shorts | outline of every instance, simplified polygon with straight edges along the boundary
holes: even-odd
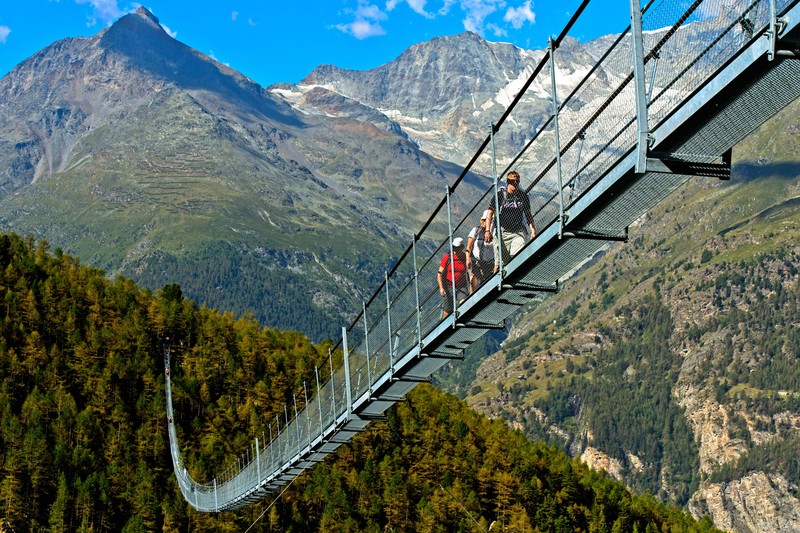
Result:
[[[502,254],[503,264],[506,265],[510,260],[514,256],[527,244],[527,236],[523,233],[516,233],[508,231],[502,231]],[[495,266],[499,266],[499,254],[496,245],[495,250]]]
[[[453,289],[452,285],[444,285],[445,295],[443,298],[443,310],[449,314],[453,312]],[[469,295],[468,292],[468,287],[464,286],[456,287],[456,297],[459,303],[463,302]]]
[[[493,269],[494,265],[493,261],[473,260],[471,263],[471,273],[474,278],[476,278],[479,285],[489,278],[493,273]]]

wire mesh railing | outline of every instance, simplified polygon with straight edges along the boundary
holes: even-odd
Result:
[[[325,442],[347,423],[355,402],[369,397],[377,383],[391,376],[398,360],[411,352],[423,353],[423,340],[444,323],[455,323],[459,308],[483,283],[501,284],[504,266],[519,246],[526,246],[536,231],[567,220],[570,207],[627,154],[636,149],[642,125],[637,122],[637,106],[644,100],[651,128],[664,122],[727,61],[769,29],[775,13],[786,9],[794,0],[654,0],[633,12],[641,14],[639,34],[630,19],[617,19],[607,38],[583,45],[569,35],[583,20],[607,20],[591,12],[604,6],[584,0],[560,35],[551,41],[550,48],[499,120],[487,128],[489,134],[456,181],[443,191],[443,199],[425,224],[347,329],[335,349],[344,349],[344,365],[334,368],[331,357],[327,369],[317,369],[316,383],[285,409],[246,453],[210,483],[200,484],[192,479],[182,461],[174,426],[168,372],[167,391],[170,444],[176,476],[185,499],[198,510],[213,511],[235,508],[287,481],[308,456],[323,450]],[[459,295],[462,277],[478,275],[463,269],[476,241],[487,241],[492,263],[477,283],[469,279],[463,295]],[[645,94],[637,90],[634,67],[636,41],[640,42]],[[483,191],[462,184],[469,172],[482,175]],[[576,52],[596,59],[588,70],[582,70],[572,57]],[[502,183],[512,169],[522,177],[518,184]],[[537,127],[521,124],[516,117],[525,117]],[[560,50],[568,42],[571,55]],[[492,220],[481,220],[488,210]],[[320,383],[320,371],[329,377]]]

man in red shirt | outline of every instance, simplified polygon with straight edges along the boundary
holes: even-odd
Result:
[[[444,255],[441,260],[437,278],[440,294],[444,299],[444,303],[442,319],[446,318],[449,314],[453,312],[453,292],[455,289],[457,301],[462,302],[468,295],[468,281],[465,250],[462,238],[458,237],[452,241],[453,251],[453,258],[451,262],[450,257],[450,252]]]

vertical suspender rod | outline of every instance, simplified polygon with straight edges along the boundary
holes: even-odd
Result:
[[[369,344],[369,333],[367,316],[366,303],[362,300],[362,304],[364,323],[364,327],[365,337],[364,337],[366,357],[367,369],[368,391],[371,397],[372,386],[371,371],[370,355]]]
[[[391,376],[394,371],[394,348],[392,342],[392,333],[391,310],[391,305],[389,287],[389,281],[388,272],[385,271],[386,306],[388,333],[389,359]],[[370,387],[371,389],[371,382]]]
[[[342,327],[343,343],[344,364],[345,382],[345,391],[347,407],[347,417],[349,421],[352,416],[352,398],[350,378],[349,359],[346,328]]]
[[[647,101],[644,65],[644,50],[642,28],[642,20],[640,0],[630,0],[630,7],[632,48],[632,55],[636,109],[637,131],[637,160],[635,166],[635,173],[641,174],[646,172],[649,128],[648,124]]]
[[[449,258],[451,278],[452,298],[453,302],[451,315],[453,327],[454,329],[456,325],[457,303],[457,297],[454,261],[453,234],[450,195],[450,186],[448,185],[446,189],[447,211],[448,226]]]
[[[412,242],[412,255],[414,266],[415,303],[416,307],[417,344],[420,354],[422,350],[421,311],[419,285],[419,272],[417,264],[416,246],[417,236],[415,233]]]
[[[495,231],[491,238],[495,239],[494,246],[497,261],[499,266],[498,270],[499,274],[498,285],[498,289],[502,290],[502,282],[504,275],[504,269],[502,247],[502,239],[500,223],[500,212],[501,208],[499,202],[499,186],[496,165],[496,151],[494,138],[495,126],[493,123],[490,129],[490,134],[492,158],[492,170],[494,197],[494,215],[495,219],[494,223]]]
[[[554,137],[557,177],[557,185],[559,193],[559,240],[563,237],[565,218],[564,211],[563,184],[561,160],[561,154],[559,130],[559,107],[556,84],[556,68],[554,55],[555,49],[555,42],[551,36],[549,39],[549,51],[548,51],[551,76],[551,97],[552,113],[554,124]]]

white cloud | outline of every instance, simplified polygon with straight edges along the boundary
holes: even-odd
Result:
[[[351,23],[337,25],[336,28],[355,37],[360,40],[374,36],[386,35],[386,31],[378,24],[363,20],[358,20]]]
[[[93,13],[90,19],[92,26],[98,18],[103,24],[108,25],[113,22],[123,14],[123,11],[119,8],[117,0],[74,0],[78,4],[87,4],[91,5],[93,9]]]
[[[387,0],[386,5],[386,10],[391,11],[398,5],[403,2],[407,3],[410,8],[416,13],[430,19],[434,18],[435,15],[428,13],[425,9],[426,4],[428,0]]]
[[[532,8],[534,0],[512,0],[516,2],[524,2],[518,7],[509,6],[509,0],[437,0],[437,4],[441,3],[441,7],[435,11],[428,11],[428,0],[384,0],[384,12],[375,4],[369,4],[370,0],[358,0],[356,8],[344,9],[343,13],[352,16],[352,22],[336,25],[337,29],[361,39],[386,33],[380,23],[388,19],[388,15],[404,2],[414,12],[429,19],[439,16],[462,16],[463,29],[483,35],[488,32],[497,37],[507,37],[509,28],[520,29],[527,23],[535,24],[535,13]]]
[[[379,22],[387,19],[387,15],[378,6],[368,3],[367,0],[358,0],[358,7],[354,10],[345,10],[345,13],[353,16],[355,20],[349,23],[334,26],[341,31],[355,37],[359,40],[374,36],[386,35],[386,32]],[[398,3],[395,1],[392,7]]]
[[[9,27],[5,26],[0,26],[0,44],[5,44],[7,40],[8,35],[11,33],[11,29]]]
[[[506,5],[505,0],[461,0],[460,5],[465,14],[465,18],[462,20],[465,30],[475,32],[481,35],[484,35],[484,26],[486,18],[493,13],[499,8],[502,9]]]
[[[176,31],[172,31],[172,30],[162,23],[163,24],[160,24],[163,29],[169,36],[173,38],[177,38],[178,33]]]
[[[504,21],[509,22],[515,29],[519,29],[523,26],[525,22],[535,23],[535,14],[531,8],[531,0],[527,0],[524,5],[517,8],[509,7],[504,17]]]
[[[357,19],[378,21],[379,20],[385,20],[388,16],[382,12],[378,6],[372,4],[368,4],[365,0],[359,0],[358,7],[355,11],[355,15]]]
[[[495,37],[505,37],[509,34],[505,29],[493,23],[487,23],[485,27],[493,33]]]
[[[232,11],[231,13],[231,17],[232,21],[236,22],[237,18],[238,18],[239,12],[237,11]]]
[[[442,7],[439,9],[438,14],[443,16],[448,14],[450,9],[456,2],[456,0],[445,0]]]

